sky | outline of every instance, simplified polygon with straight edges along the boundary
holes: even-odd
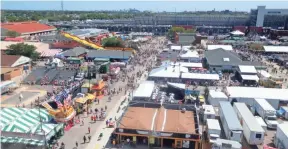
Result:
[[[265,4],[266,8],[279,9],[288,9],[288,1],[234,1],[188,1],[143,1],[79,1],[68,1],[64,0],[63,2],[64,6],[64,10],[82,10],[86,11],[101,10],[117,10],[132,9],[134,8],[142,11],[147,10],[156,12],[160,11],[166,11],[173,12],[176,10],[177,12],[184,11],[202,11],[211,10],[215,9],[216,11],[221,10],[241,11],[245,11],[249,12],[251,9],[255,9],[259,6],[263,6]],[[0,9],[25,10],[61,10],[61,1],[21,1],[1,0],[2,8]]]

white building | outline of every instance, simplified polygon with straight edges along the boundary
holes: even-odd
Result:
[[[180,60],[187,62],[200,62],[201,60],[197,51],[189,51],[191,50],[187,51],[184,53],[180,55]]]
[[[263,27],[265,15],[288,15],[288,9],[266,9],[266,6],[258,6],[257,9],[258,10],[256,24],[257,27]]]
[[[275,109],[279,109],[279,103],[283,104],[288,103],[288,89],[268,88],[248,87],[227,87],[227,94],[229,98],[230,101],[234,101],[243,102],[250,106],[253,106],[255,101],[255,98],[266,99]]]
[[[217,106],[218,108],[219,104],[219,101],[228,101],[228,97],[223,92],[214,90],[209,90],[209,93],[208,98],[209,104],[214,105],[212,106]]]

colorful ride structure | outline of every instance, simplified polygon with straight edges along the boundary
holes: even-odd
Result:
[[[59,104],[57,104],[57,109],[52,108],[50,104],[48,102],[44,102],[43,104],[42,102],[42,106],[46,108],[49,113],[54,119],[55,121],[59,122],[72,123],[73,121],[74,116],[75,118],[76,112],[72,106],[73,105],[65,105],[59,106]]]
[[[69,39],[73,39],[71,40],[76,41],[79,43],[92,48],[95,49],[102,50],[104,49],[100,44],[94,43],[89,40],[82,39],[78,37],[73,35],[66,32],[61,32],[61,34],[65,37]]]

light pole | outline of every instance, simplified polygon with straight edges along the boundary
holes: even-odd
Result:
[[[38,106],[39,118],[40,122],[40,126],[41,132],[44,132],[44,147],[46,148],[47,147],[46,144],[46,135],[44,130],[43,129],[43,128],[42,124],[43,126],[42,120],[40,114],[40,106]]]

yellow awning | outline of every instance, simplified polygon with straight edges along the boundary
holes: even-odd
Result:
[[[75,102],[83,104],[87,102],[88,99],[86,98],[79,97],[81,98],[77,98],[75,101]]]
[[[201,95],[199,96],[198,97],[200,101],[201,102],[205,102],[205,100],[204,96]]]
[[[89,94],[89,93],[84,97],[90,100],[94,100],[96,98],[93,94]]]
[[[89,88],[90,85],[90,89],[93,85],[91,82],[89,86],[89,83],[86,83],[84,84],[80,87],[85,88]]]

